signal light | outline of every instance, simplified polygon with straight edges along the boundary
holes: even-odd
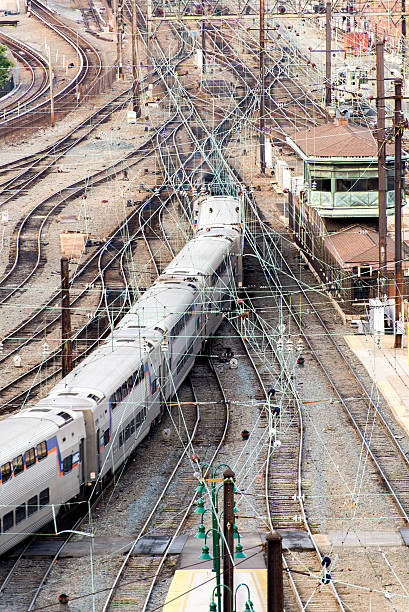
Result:
[[[69,596],[64,593],[63,593],[59,595],[58,601],[62,604],[68,604],[69,600]]]

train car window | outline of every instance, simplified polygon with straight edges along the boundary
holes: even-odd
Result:
[[[15,514],[15,521],[16,525],[26,519],[26,505],[25,503],[16,507]]]
[[[135,430],[135,420],[133,419],[130,424],[130,431],[131,435],[134,434]]]
[[[6,532],[12,528],[14,524],[14,518],[12,510],[11,512],[7,513],[3,518],[3,532]]]
[[[109,429],[107,429],[104,433],[103,442],[105,447],[109,442]]]
[[[35,496],[29,499],[27,503],[28,517],[29,517],[36,512],[37,512],[38,508],[38,498],[36,494]]]
[[[13,462],[13,467],[14,475],[16,475],[24,470],[24,466],[23,457],[24,456],[20,455],[13,459],[12,464]]]
[[[47,457],[48,454],[47,445],[46,441],[44,441],[37,445],[37,457],[39,461]]]
[[[143,411],[142,411],[138,413],[135,418],[135,422],[136,428],[140,427],[141,424],[143,420]]]
[[[36,463],[35,447],[31,448],[27,451],[25,453],[25,463],[27,468]]]
[[[153,380],[151,385],[152,393],[153,395],[156,392],[157,388],[157,379]]]
[[[125,428],[125,440],[128,440],[131,434],[131,430],[130,425],[129,423]]]
[[[123,437],[123,432],[120,432],[119,435],[119,444],[120,448],[122,446],[124,442]]]
[[[50,499],[49,492],[49,488],[46,489],[40,492],[39,499],[39,505],[40,509],[49,504]]]
[[[98,397],[95,395],[91,393],[90,395],[89,393],[87,397],[93,400],[98,403],[100,401]]]
[[[63,473],[65,474],[71,471],[72,469],[72,455],[70,455],[63,459]]]
[[[1,466],[1,474],[2,482],[4,483],[10,479],[12,473],[11,464],[12,463],[8,462]]]

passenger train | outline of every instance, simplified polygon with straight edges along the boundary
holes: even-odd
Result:
[[[195,236],[180,252],[153,284],[131,308],[104,343],[80,363],[39,402],[2,421],[0,431],[0,555],[45,525],[69,502],[85,498],[118,469],[146,436],[154,422],[159,420],[168,400],[177,390],[192,367],[207,338],[213,334],[222,320],[223,310],[230,309],[230,302],[242,280],[242,204],[240,199],[227,196],[210,196],[200,202]]]

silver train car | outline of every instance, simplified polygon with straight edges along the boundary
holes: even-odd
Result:
[[[147,435],[152,425],[159,420],[168,400],[175,393],[190,370],[205,341],[214,333],[222,320],[223,312],[231,308],[231,300],[242,280],[242,203],[234,197],[217,196],[204,199],[199,205],[196,235],[180,252],[157,280],[130,309],[109,337],[52,389],[50,393],[36,404],[2,421],[0,432],[0,555],[54,519],[66,503],[85,498],[113,474]]]

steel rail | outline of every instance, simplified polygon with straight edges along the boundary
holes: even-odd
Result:
[[[392,495],[394,500],[406,522],[409,523],[409,508],[405,508],[399,499],[399,495],[384,470],[375,456],[370,444],[366,438],[350,409],[347,402],[343,397],[338,389],[337,384],[329,372],[310,340],[300,321],[295,315],[286,296],[282,293],[282,298],[294,321],[299,331],[332,387],[337,398],[345,410],[351,422],[354,426],[367,452]],[[351,375],[358,384],[370,407],[376,415],[388,436],[393,443],[407,470],[409,467],[409,460],[406,455],[404,450],[395,436],[386,420],[380,411],[374,404],[371,396],[346,356],[322,319],[315,306],[307,294],[303,285],[292,272],[288,264],[281,255],[273,240],[271,244],[279,256],[291,279],[295,282],[324,331],[327,337],[335,348],[348,369]],[[271,229],[266,226],[260,218],[259,221],[265,232],[271,233]],[[266,266],[266,270],[274,283],[278,287],[270,270]]]
[[[61,21],[54,12],[49,9],[39,0],[31,0],[31,13],[47,27],[55,32],[71,46],[81,61],[77,72],[71,81],[58,92],[54,96],[56,113],[64,110],[64,105],[69,97],[76,100],[75,93],[79,85],[83,84],[92,72],[96,72],[96,74],[92,79],[89,89],[93,87],[100,77],[102,72],[102,57],[95,47],[78,33]],[[26,117],[39,112],[50,104],[50,98],[21,113],[18,118],[11,118],[0,122],[0,126],[14,127],[13,123],[20,122]],[[95,59],[90,62],[86,52],[90,52]],[[63,33],[57,28],[65,28]],[[70,36],[78,43],[76,45]],[[78,45],[81,43],[82,47]]]
[[[129,226],[128,225],[139,213],[139,209],[128,216],[112,234],[106,243],[97,252],[93,254],[75,274],[71,281],[71,286],[85,274],[89,271],[89,267],[112,242],[117,236],[121,236],[122,231]],[[39,317],[43,312],[51,307],[52,303],[59,299],[61,292],[59,289],[47,302],[26,321],[10,334],[4,338],[3,343],[19,332],[30,323]],[[34,339],[40,336],[60,319],[60,314],[35,332],[32,336],[15,348],[8,352],[5,356],[0,359],[0,363],[6,360],[12,355],[28,344]],[[38,371],[38,365],[34,367],[1,389],[0,392],[4,392],[9,387],[13,386],[23,378],[32,373]],[[80,299],[86,295],[88,289],[86,286],[72,302],[74,306]],[[59,349],[47,358],[47,362],[53,360],[59,353]],[[142,207],[148,206],[154,196],[152,194],[145,202]],[[98,273],[88,284],[95,283],[98,279]],[[150,152],[141,159],[136,162],[138,164],[150,154]],[[132,241],[139,232],[139,231],[131,237],[128,242]],[[160,131],[166,130],[166,124],[160,127]],[[121,248],[121,252],[127,248],[127,243]],[[87,327],[88,323],[78,332],[79,334]],[[168,124],[173,123],[174,117],[169,120]],[[171,137],[172,133],[166,136],[166,140]],[[114,257],[107,267],[115,261]],[[153,135],[148,141],[155,139]],[[173,130],[179,129],[179,124]],[[145,146],[141,144],[141,149]]]
[[[34,609],[35,604],[42,589],[50,573],[62,551],[65,546],[71,538],[73,534],[71,532],[58,549],[46,571],[44,574],[40,583],[34,594],[28,609],[29,612]],[[104,293],[104,269],[100,264],[103,254],[101,252],[99,262],[99,275],[101,278],[102,291],[101,296],[101,300]],[[190,445],[196,431],[200,418],[198,404],[197,409],[198,412],[193,434],[190,436],[188,444]],[[161,213],[166,205],[166,200],[160,209],[154,211],[150,218],[150,219],[154,216]],[[185,449],[174,471],[175,472],[186,454],[186,449]],[[77,529],[85,517],[81,517],[74,527],[72,528],[73,530]],[[154,510],[157,508],[161,500],[161,497],[157,503]],[[23,557],[26,547],[21,554],[19,560]],[[120,317],[121,311],[116,315],[116,319]],[[13,573],[16,570],[17,564],[12,569]],[[11,573],[7,579],[7,584],[11,578]],[[170,477],[168,487],[173,478]],[[98,503],[98,497],[94,504]],[[146,220],[146,225],[150,220]],[[144,206],[148,206],[146,202]],[[124,276],[125,283],[127,282]],[[163,494],[164,494],[166,489],[164,489]]]
[[[0,114],[3,118],[3,120],[7,117],[16,113],[20,113],[19,105],[23,103],[26,105],[32,103],[41,96],[49,89],[49,85],[48,62],[39,53],[27,45],[12,37],[0,32],[0,39],[11,51],[16,59],[22,63],[31,73],[31,81],[28,89],[21,91],[17,97],[13,93],[9,98],[7,104],[4,106],[1,105],[2,100],[0,97],[0,106],[1,104]],[[30,92],[36,87],[36,74],[32,64],[37,68],[41,68],[42,76],[41,83],[37,91],[30,96]],[[29,58],[21,55],[22,51]],[[31,59],[32,63],[28,60]]]

